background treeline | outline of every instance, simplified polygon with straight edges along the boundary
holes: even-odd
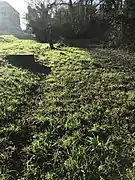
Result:
[[[90,42],[96,44],[102,43],[107,44],[111,46],[126,46],[134,48],[135,30],[135,0],[61,0],[45,1],[39,0],[33,1],[35,0],[29,0],[28,12],[26,15],[26,19],[28,23],[27,26],[27,31],[31,27],[33,32],[36,36],[36,39],[40,42],[46,42],[51,39],[56,40],[60,39],[62,37],[66,39],[90,39]]]

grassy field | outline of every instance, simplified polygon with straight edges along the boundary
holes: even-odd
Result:
[[[5,36],[1,36],[0,39],[0,131],[0,179],[3,180],[135,180],[135,56],[127,53],[119,51],[98,49],[89,51],[68,47],[64,47],[60,50],[50,50],[47,44],[40,44],[30,40],[20,40],[13,37]],[[32,54],[35,54],[36,60],[45,65],[51,67],[52,71],[48,76],[34,74],[26,70],[12,66],[4,59],[4,55],[11,54]]]

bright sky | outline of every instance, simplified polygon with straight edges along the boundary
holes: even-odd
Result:
[[[27,11],[27,3],[26,5],[25,0],[5,0],[6,1],[10,3],[10,5],[11,5],[20,13],[21,19],[21,25],[22,29],[25,29],[25,20],[23,19],[24,15]],[[4,1],[4,0],[0,0],[0,1]]]

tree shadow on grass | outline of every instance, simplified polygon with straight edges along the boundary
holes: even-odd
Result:
[[[24,69],[26,69],[33,73],[37,74],[41,73],[39,74],[49,75],[51,72],[51,68],[49,67],[47,67],[43,65],[38,62],[35,62],[34,55],[7,55],[6,58],[10,64],[12,64],[14,66]]]

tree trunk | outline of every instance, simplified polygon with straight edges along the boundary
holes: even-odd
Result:
[[[55,49],[55,48],[53,44],[52,40],[49,41],[50,49]]]
[[[54,44],[53,46],[52,35],[52,27],[50,23],[49,26],[49,33],[48,37],[49,35],[48,42],[50,46],[50,49],[55,49]]]

